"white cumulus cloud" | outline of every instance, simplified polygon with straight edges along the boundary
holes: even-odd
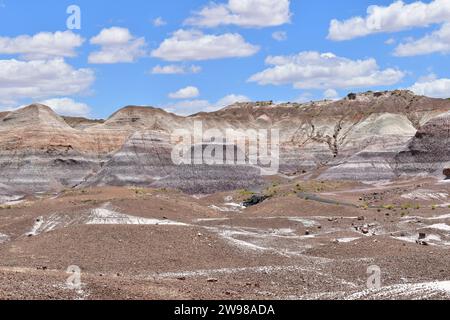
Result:
[[[387,45],[391,45],[395,44],[396,40],[394,38],[391,38],[387,39],[384,43]]]
[[[426,27],[432,24],[438,24],[450,21],[450,0],[434,0],[428,3],[420,1],[409,3],[401,1],[396,1],[388,6],[373,5],[368,7],[366,17],[357,16],[344,21],[340,21],[335,19],[331,21],[328,38],[332,40],[341,41],[366,36],[371,34],[387,32],[396,32],[409,29],[416,27]]]
[[[277,31],[272,34],[272,38],[276,40],[281,42],[282,41],[286,41],[288,38],[287,33],[283,31]]]
[[[172,99],[188,99],[197,97],[200,95],[200,91],[196,87],[192,86],[188,86],[188,87],[183,88],[174,93],[170,93],[169,96]]]
[[[337,100],[339,98],[339,94],[336,90],[332,89],[328,89],[324,91],[323,95],[325,99],[332,100]]]
[[[81,36],[75,34],[71,31],[67,31],[61,32],[59,31],[54,33],[46,32],[41,32],[32,36],[26,35],[22,35],[15,37],[0,37],[0,54],[16,55],[20,55],[20,58],[27,60],[33,60],[48,59],[62,57],[76,57],[76,48],[80,47],[83,44],[84,40]]]
[[[151,73],[154,74],[180,74],[197,73],[201,72],[202,68],[200,66],[194,65],[188,66],[172,64],[171,65],[167,65],[163,66],[158,65],[152,68]]]
[[[89,69],[75,69],[64,61],[62,58],[50,60],[20,61],[14,59],[10,60],[0,60],[0,102],[6,104],[15,104],[22,99],[44,99],[50,97],[58,97],[72,95],[81,93],[89,89],[95,78],[93,71]]]
[[[91,111],[90,107],[86,104],[74,101],[73,99],[68,98],[57,98],[45,100],[40,102],[40,103],[49,107],[57,113],[61,115],[67,116],[88,117]]]
[[[415,94],[420,95],[437,98],[450,98],[450,79],[446,78],[438,78],[433,74],[425,78],[421,79],[410,87],[409,90],[413,91]]]
[[[241,35],[233,33],[228,33],[219,35],[205,34],[200,31],[192,30],[178,30],[169,38],[164,40],[157,49],[152,52],[152,56],[158,58],[169,61],[194,61],[216,59],[236,57],[245,57],[253,55],[259,51],[259,47],[248,43],[244,39]]]
[[[290,22],[291,15],[290,8],[290,0],[230,0],[226,3],[219,3],[221,4],[212,3],[203,8],[192,17],[188,18],[185,23],[189,25],[204,27],[215,27],[221,25],[235,25],[245,27],[265,27],[278,26]]]
[[[262,85],[277,85],[292,84],[295,88],[302,89],[325,89],[348,88],[380,86],[384,86],[396,84],[404,77],[404,73],[399,70],[391,68],[381,70],[375,59],[353,60],[347,58],[339,57],[331,53],[307,52],[300,52],[299,54],[288,56],[269,56],[266,60],[266,64],[273,66],[263,71],[252,76],[249,81],[258,83]]]
[[[167,25],[167,22],[161,17],[159,17],[153,20],[153,25],[156,27],[161,27]]]
[[[169,112],[175,113],[179,115],[191,115],[199,112],[206,111],[210,106],[210,102],[207,100],[182,100],[184,101],[179,101],[175,103],[169,104],[162,107],[165,110]]]
[[[181,115],[190,115],[201,112],[211,112],[219,110],[225,107],[233,104],[237,102],[247,102],[251,100],[244,95],[234,94],[229,94],[220,99],[216,102],[211,103],[210,101],[197,99],[198,100],[185,100],[170,104],[163,107],[166,111],[175,113]]]
[[[137,38],[132,35],[128,29],[119,27],[112,27],[107,29],[103,29],[98,35],[90,39],[91,44],[100,46],[102,50],[94,52],[89,55],[89,63],[98,64],[132,63],[146,54],[145,49],[146,43],[144,38]]]
[[[231,105],[238,102],[249,102],[250,100],[247,96],[243,95],[229,94],[218,101],[212,106],[207,110],[210,111],[214,111]]]
[[[395,50],[394,54],[397,56],[413,56],[429,54],[434,53],[450,53],[450,23],[446,23],[438,30],[419,39],[399,44]]]

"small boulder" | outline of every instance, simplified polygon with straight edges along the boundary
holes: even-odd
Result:
[[[361,227],[360,231],[364,234],[368,234],[369,232],[370,231],[368,226],[365,226]]]
[[[450,168],[447,168],[443,170],[443,173],[446,178],[446,180],[450,180]]]

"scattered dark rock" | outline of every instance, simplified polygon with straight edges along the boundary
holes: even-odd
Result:
[[[447,168],[443,170],[443,174],[446,176],[446,180],[450,180],[450,168]]]
[[[352,93],[348,94],[347,98],[349,99],[347,100],[356,100],[357,96],[355,93]]]
[[[426,233],[419,233],[419,240],[425,239],[426,237]]]
[[[418,245],[427,246],[429,245],[426,241],[422,240],[417,240],[416,242]]]
[[[207,279],[207,282],[211,283],[215,283],[218,282],[218,279],[214,278],[211,278]]]
[[[76,160],[72,159],[56,159],[52,162],[56,165],[60,165],[71,166],[77,165],[80,163]]]
[[[257,205],[263,202],[269,198],[271,197],[264,195],[253,195],[252,197],[243,202],[243,206],[245,207],[249,207]]]
[[[383,96],[385,93],[386,92],[375,92],[374,95],[374,97],[378,98]]]

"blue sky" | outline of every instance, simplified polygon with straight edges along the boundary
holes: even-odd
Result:
[[[215,110],[237,100],[309,101],[326,98],[335,99],[359,91],[409,88],[420,94],[438,97],[450,97],[450,0],[432,0],[395,2],[391,0],[352,0],[340,1],[318,0],[218,0],[213,4],[205,0],[175,1],[100,0],[92,1],[53,1],[0,0],[0,109],[10,109],[36,101],[46,103],[62,114],[106,117],[124,105],[151,105],[182,114]],[[81,11],[80,29],[68,30],[66,22],[70,15],[66,12],[69,5],[77,5]]]

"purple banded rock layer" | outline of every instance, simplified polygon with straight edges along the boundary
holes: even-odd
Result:
[[[0,183],[8,186],[18,191],[29,192],[42,192],[59,190],[66,187],[72,187],[82,182],[85,176],[99,168],[102,161],[95,149],[87,152],[83,137],[77,131],[66,124],[63,119],[55,114],[50,108],[40,105],[33,105],[10,113],[0,120]]]
[[[188,193],[196,194],[247,188],[263,184],[259,169],[250,166],[220,165],[209,166],[205,164],[199,165],[175,165],[172,160],[172,146],[170,142],[170,136],[165,132],[135,132],[121,149],[104,165],[102,169],[86,182],[86,186],[104,186],[108,185],[119,186],[131,185],[135,186],[178,189]]]
[[[395,167],[398,174],[418,175],[419,174],[429,174],[442,177],[444,169],[450,167],[450,112],[431,120],[418,130],[414,137],[407,146],[405,150],[399,153],[395,158]]]

